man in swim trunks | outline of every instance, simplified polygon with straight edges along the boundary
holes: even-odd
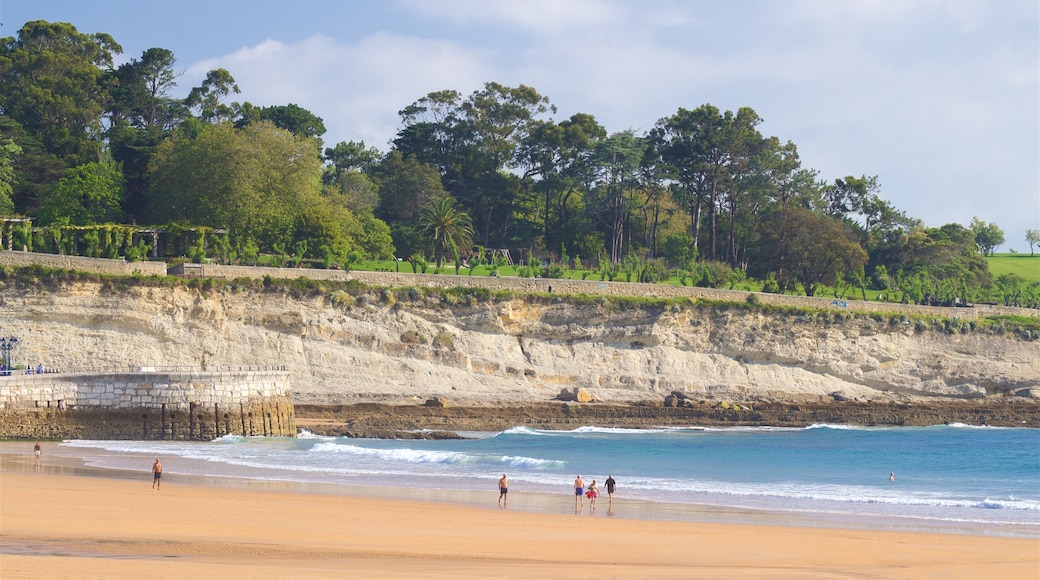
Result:
[[[500,490],[499,505],[501,507],[507,507],[508,480],[506,474],[503,474],[502,478],[499,481],[499,492]]]
[[[162,470],[163,468],[161,463],[158,457],[152,467],[153,479],[153,483],[152,485],[153,489],[161,489],[161,484]]]
[[[575,503],[575,510],[578,511],[579,507],[579,501],[581,509],[583,509],[584,503],[584,483],[579,473],[574,483]]]

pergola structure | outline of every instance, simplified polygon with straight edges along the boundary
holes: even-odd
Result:
[[[0,238],[3,242],[3,248],[8,251],[19,250],[25,251],[29,248],[14,248],[14,229],[20,225],[28,223],[31,228],[32,218],[4,217],[0,217]]]

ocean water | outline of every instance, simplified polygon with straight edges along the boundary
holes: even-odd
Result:
[[[911,530],[965,531],[1040,538],[1040,430],[954,425],[888,428],[816,425],[808,428],[704,428],[626,429],[580,428],[568,432],[517,428],[495,433],[464,433],[470,439],[441,441],[354,439],[303,434],[299,439],[224,437],[212,442],[96,441],[64,441],[60,448],[97,467],[147,471],[152,456],[162,457],[166,474],[228,477],[252,480],[369,486],[398,491],[446,490],[486,492],[491,506],[497,498],[497,480],[504,472],[510,476],[511,508],[523,494],[547,494],[569,507],[574,476],[601,483],[611,473],[619,485],[615,501],[622,516],[625,503],[679,506],[683,509],[642,511],[634,516],[698,520],[697,513],[741,510],[778,516],[780,521],[824,525],[840,524]]]

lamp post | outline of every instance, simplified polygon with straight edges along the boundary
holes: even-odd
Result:
[[[12,366],[12,361],[11,352],[18,342],[18,339],[14,337],[9,338],[0,337],[0,358],[4,370],[4,374],[9,376],[11,374]]]

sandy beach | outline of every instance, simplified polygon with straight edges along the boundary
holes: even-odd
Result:
[[[226,578],[452,578],[486,576],[509,578],[666,578],[689,577],[740,578],[1036,578],[1040,571],[1040,540],[957,534],[914,533],[767,525],[658,521],[525,512],[495,508],[495,489],[489,491],[487,508],[443,502],[283,490],[241,488],[181,482],[168,475],[160,492],[152,489],[146,465],[139,476],[68,475],[76,470],[56,469],[46,456],[38,474],[30,461],[5,461],[0,486],[0,576],[6,580],[26,578],[183,578],[207,576]]]

